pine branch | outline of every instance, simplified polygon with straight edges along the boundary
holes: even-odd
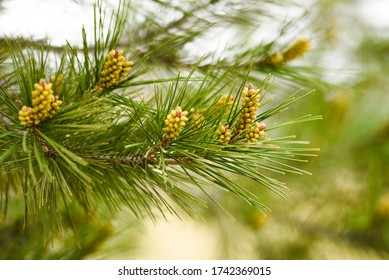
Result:
[[[154,165],[158,164],[158,161],[154,158],[152,158],[148,156],[129,156],[125,157],[111,156],[101,155],[97,155],[95,156],[85,156],[84,158],[88,159],[97,160],[102,160],[114,163],[117,162],[122,164],[137,165],[143,165],[147,164],[150,165]],[[164,160],[164,164],[167,165],[179,165],[183,163],[184,162],[188,162],[192,161],[192,159],[188,157],[182,157],[179,159],[165,158]]]
[[[277,104],[263,111],[261,104],[274,81],[271,75],[254,81],[256,85],[251,84],[250,65],[220,61],[216,63],[199,61],[185,65],[189,70],[175,76],[150,78],[149,58],[124,53],[118,49],[121,35],[126,27],[127,8],[122,1],[111,19],[105,19],[101,2],[97,3],[94,16],[95,30],[91,44],[84,29],[81,50],[68,45],[58,49],[57,66],[49,61],[53,48],[49,46],[42,48],[21,40],[7,40],[12,60],[12,68],[9,72],[10,84],[0,90],[0,152],[0,174],[7,182],[7,188],[0,187],[0,193],[8,203],[10,196],[8,189],[22,189],[27,218],[32,213],[49,212],[42,219],[52,225],[60,223],[62,212],[70,218],[69,205],[75,204],[87,211],[102,203],[112,214],[124,207],[130,209],[135,217],[155,216],[155,212],[177,214],[177,206],[193,217],[197,217],[196,204],[203,204],[202,197],[195,192],[199,189],[211,198],[215,189],[222,189],[261,209],[268,209],[250,189],[233,179],[231,175],[243,177],[274,192],[282,197],[286,197],[286,184],[275,179],[273,174],[310,174],[293,165],[308,161],[309,157],[316,156],[317,149],[300,147],[309,143],[288,136],[271,139],[271,130],[287,125],[320,119],[320,116],[305,115],[273,127],[264,123],[273,118],[310,93],[296,92]],[[154,35],[169,40],[165,35],[172,29],[184,26],[185,21],[193,18],[195,13],[216,5],[218,0],[194,7],[177,20],[168,24],[166,34],[151,33],[151,41]],[[196,37],[192,34],[182,41],[175,37],[178,46]],[[152,45],[146,52],[157,54],[158,47]],[[108,24],[111,28],[106,33],[103,28]]]

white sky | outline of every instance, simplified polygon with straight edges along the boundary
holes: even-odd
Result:
[[[25,37],[33,37],[37,39],[50,38],[53,45],[63,45],[67,40],[74,44],[80,43],[81,35],[81,29],[84,24],[87,31],[93,31],[93,9],[91,4],[84,4],[80,5],[73,1],[65,0],[33,0],[25,1],[19,0],[5,0],[3,7],[5,8],[0,14],[0,33],[10,36],[14,36],[21,35]],[[93,1],[84,1],[86,3]]]
[[[93,0],[83,1],[79,1],[85,4],[80,4],[70,0],[5,0],[3,4],[4,9],[0,14],[0,31],[1,35],[14,36],[21,35],[27,37],[31,36],[37,39],[48,37],[53,45],[62,45],[68,40],[71,44],[76,44],[80,42],[82,24],[91,36],[93,28],[93,13],[92,6]],[[389,0],[360,0],[355,9],[361,19],[374,27],[389,29]]]
[[[357,11],[362,19],[367,23],[373,27],[389,29],[389,0],[361,0],[357,8]]]

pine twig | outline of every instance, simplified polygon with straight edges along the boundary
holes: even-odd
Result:
[[[138,165],[147,164],[154,165],[158,163],[158,162],[155,158],[148,156],[140,155],[142,156],[130,156],[122,157],[118,156],[96,155],[94,156],[85,156],[84,158],[88,159],[99,160],[104,160],[114,162],[118,162],[123,164]],[[183,163],[184,162],[191,162],[192,160],[191,158],[187,157],[180,157],[180,159],[166,158],[164,159],[164,163],[167,165],[178,165]]]

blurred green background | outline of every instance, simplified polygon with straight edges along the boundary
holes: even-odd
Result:
[[[195,221],[182,214],[181,219],[169,215],[166,222],[162,216],[154,221],[133,219],[130,213],[122,212],[112,221],[98,217],[86,220],[79,219],[77,238],[70,229],[64,229],[64,237],[47,243],[45,248],[38,245],[42,240],[34,235],[34,227],[21,233],[20,229],[23,222],[23,204],[10,206],[8,219],[0,224],[0,259],[28,259],[43,258],[66,259],[296,259],[389,259],[389,93],[389,20],[382,17],[382,10],[389,10],[388,1],[325,0],[321,1],[298,1],[309,6],[312,19],[307,34],[312,34],[312,50],[301,63],[324,69],[322,78],[334,85],[319,88],[316,93],[303,100],[280,117],[280,121],[300,116],[302,111],[323,116],[323,120],[283,128],[283,135],[295,134],[300,139],[309,140],[312,146],[321,148],[318,158],[300,166],[314,175],[284,175],[281,179],[287,183],[289,198],[285,200],[269,192],[264,191],[259,199],[272,209],[265,216],[229,194],[217,194],[217,199],[227,208],[231,217],[211,202],[207,209],[199,209],[204,219]],[[1,15],[7,14],[7,1],[2,1]],[[41,227],[37,223],[36,232]]]

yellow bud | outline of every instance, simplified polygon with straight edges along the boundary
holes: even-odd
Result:
[[[34,84],[34,89],[40,92],[43,90],[43,87],[37,83]]]
[[[223,144],[227,144],[231,138],[231,135],[230,130],[228,125],[224,126],[225,125],[220,125],[216,131],[216,135],[219,140],[220,143]]]

